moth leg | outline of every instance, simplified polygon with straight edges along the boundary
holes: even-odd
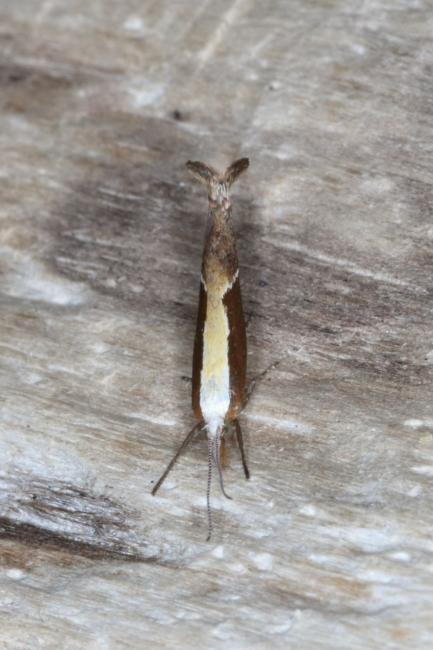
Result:
[[[237,440],[240,451],[243,469],[244,470],[245,478],[248,479],[250,478],[250,473],[247,465],[246,460],[243,443],[243,439],[241,427],[239,421],[236,419],[234,422]]]
[[[226,469],[227,465],[227,449],[226,440],[223,433],[221,438],[220,449],[220,457],[221,467],[222,469]],[[225,433],[225,428],[224,431]]]
[[[255,388],[258,381],[265,378],[265,377],[269,372],[277,367],[281,363],[281,359],[277,361],[272,363],[263,371],[251,379],[247,387],[243,406],[244,409],[253,393]]]
[[[150,493],[154,496],[166,478],[176,462],[178,458],[181,454],[186,448],[195,435],[197,431],[203,427],[203,422],[200,422],[191,429],[178,449],[165,470]]]

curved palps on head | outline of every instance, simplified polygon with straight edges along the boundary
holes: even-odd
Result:
[[[242,172],[249,167],[249,158],[240,158],[227,167],[223,174],[221,174],[211,166],[199,161],[188,161],[186,164],[187,168],[194,178],[204,185],[208,191],[208,195],[210,200],[220,204],[228,199],[228,190]]]

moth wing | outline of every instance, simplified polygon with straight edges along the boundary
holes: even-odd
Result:
[[[226,293],[223,300],[227,315],[229,326],[228,349],[230,376],[230,391],[231,397],[228,418],[231,420],[236,418],[243,406],[246,380],[247,351],[245,322],[242,304],[240,284],[238,276],[233,285]]]

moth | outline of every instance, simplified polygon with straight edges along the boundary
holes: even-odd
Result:
[[[192,384],[192,406],[197,422],[188,434],[152,490],[153,496],[158,491],[180,455],[199,431],[205,430],[207,435],[208,453],[207,506],[208,530],[208,542],[212,533],[212,520],[210,499],[213,464],[217,468],[221,490],[225,497],[231,498],[225,491],[222,470],[222,459],[224,447],[224,435],[229,427],[234,427],[240,452],[243,469],[246,479],[250,476],[246,461],[241,428],[238,417],[244,405],[246,393],[246,371],[247,355],[246,332],[239,277],[239,268],[234,231],[232,224],[229,189],[242,172],[249,167],[249,158],[241,158],[232,163],[222,174],[202,162],[188,161],[186,165],[189,171],[207,190],[209,205],[205,240],[203,253],[198,313],[193,355]]]

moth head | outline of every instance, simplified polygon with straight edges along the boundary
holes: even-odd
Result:
[[[198,161],[188,161],[186,164],[188,170],[194,178],[206,187],[208,194],[209,200],[219,205],[229,206],[228,191],[230,187],[242,172],[249,166],[249,162],[248,158],[242,158],[237,160],[229,166],[223,174],[219,174],[215,169],[210,166]]]

